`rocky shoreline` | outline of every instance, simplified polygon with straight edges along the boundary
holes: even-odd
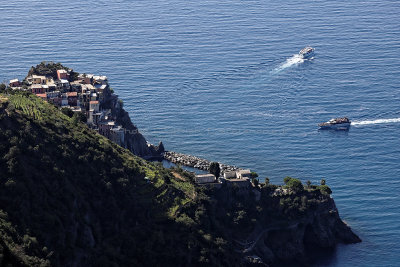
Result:
[[[165,159],[175,164],[177,164],[191,167],[202,170],[208,171],[211,163],[211,161],[194,156],[176,152],[170,151],[165,151],[164,154],[164,159]],[[220,164],[221,174],[231,171],[241,170],[243,169],[233,165],[228,165],[218,162]]]

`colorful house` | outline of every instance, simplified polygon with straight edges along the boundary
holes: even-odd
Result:
[[[21,84],[19,80],[17,79],[12,79],[11,81],[10,79],[9,86],[12,87],[19,87]]]
[[[42,84],[42,85],[46,84],[46,77],[44,76],[37,75],[34,75],[27,77],[27,81],[31,84]]]
[[[67,92],[66,95],[67,95],[68,105],[71,106],[77,106],[79,104],[78,100],[78,96],[77,92]]]
[[[69,77],[69,76],[68,72],[64,69],[59,69],[61,70],[57,70],[57,77],[59,80],[64,79],[68,79]]]
[[[31,88],[32,93],[37,94],[43,94],[47,91],[46,90],[43,86],[44,85],[38,84],[33,84],[32,83]]]
[[[99,101],[95,100],[97,101],[90,101],[89,104],[89,110],[92,110],[97,113],[99,111],[99,107],[100,107]]]

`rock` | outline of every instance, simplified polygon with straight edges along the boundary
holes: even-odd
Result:
[[[188,155],[171,151],[165,151],[164,154],[164,159],[165,159],[174,163],[177,164],[183,165],[196,168],[202,170],[208,171],[211,163],[211,161],[190,155]],[[220,163],[219,162],[221,170],[221,174],[222,176],[224,172],[238,170],[242,169],[235,166],[233,166]]]
[[[296,262],[296,266],[308,266],[312,257],[307,253],[316,249],[333,249],[339,243],[357,243],[362,241],[340,218],[333,199],[328,197],[326,200],[319,203],[315,211],[308,213],[297,221],[291,221],[288,225],[264,230],[263,235],[258,241],[253,252],[265,262],[269,264],[274,263],[284,263],[284,264]]]

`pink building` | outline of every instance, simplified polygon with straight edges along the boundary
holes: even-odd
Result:
[[[44,87],[40,84],[33,84],[31,87],[32,93],[37,94],[44,94],[46,91]]]
[[[66,79],[67,81],[69,74],[68,76],[68,72],[66,70],[62,69],[58,70],[57,71],[57,76],[59,80],[64,79]]]
[[[67,92],[66,95],[67,93],[68,105],[71,106],[77,106],[78,104],[78,97],[77,92]]]
[[[90,101],[89,104],[89,110],[93,110],[94,112],[98,112],[99,110],[99,101]]]
[[[12,79],[14,80],[10,80],[9,86],[12,87],[19,87],[21,84],[18,79]]]

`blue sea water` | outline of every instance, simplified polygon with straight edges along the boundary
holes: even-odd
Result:
[[[112,86],[122,99],[134,122],[151,142],[162,140],[168,150],[173,150],[251,169],[279,184],[287,175],[318,183],[323,177],[332,189],[341,216],[363,240],[361,244],[339,246],[333,255],[319,262],[316,266],[398,266],[400,259],[400,63],[400,1],[326,1],[209,0],[199,1],[160,0],[156,1],[47,1],[10,1],[0,0],[0,80],[24,77],[30,67],[44,60],[61,62],[77,71],[107,75]],[[357,123],[347,132],[317,131],[317,123],[339,116],[347,116]],[[316,48],[316,58],[304,62],[293,56],[307,44]]]

